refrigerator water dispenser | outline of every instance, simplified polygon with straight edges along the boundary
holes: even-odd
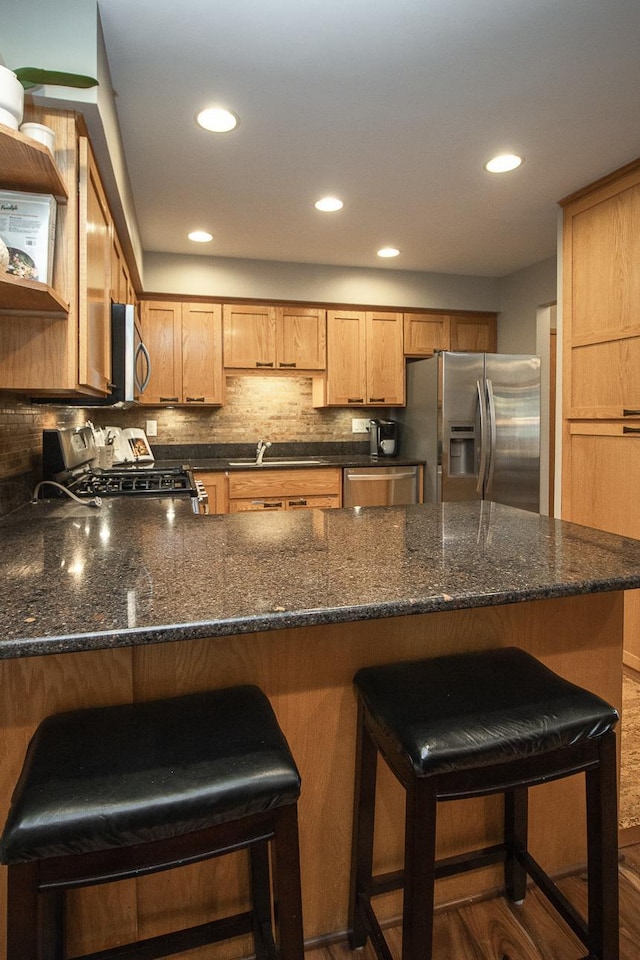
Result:
[[[449,424],[449,476],[472,476],[476,475],[475,440],[475,429],[473,425],[463,424]]]

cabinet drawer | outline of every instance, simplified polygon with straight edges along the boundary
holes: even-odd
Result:
[[[284,498],[276,498],[235,499],[229,501],[229,513],[251,512],[280,511],[286,509]]]
[[[229,498],[234,499],[263,499],[318,495],[339,495],[341,487],[341,468],[314,468],[310,469],[274,470],[264,469],[233,472],[229,474]]]
[[[290,497],[286,499],[286,509],[289,510],[319,508],[336,508],[340,506],[339,495],[311,495],[307,496]]]

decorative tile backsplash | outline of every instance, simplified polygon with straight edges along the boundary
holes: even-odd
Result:
[[[352,417],[380,416],[381,411],[376,409],[312,408],[312,378],[284,377],[228,376],[226,382],[225,406],[218,408],[174,408],[134,407],[130,409],[55,407],[33,405],[15,395],[0,396],[0,515],[7,513],[26,501],[41,475],[42,430],[60,425],[82,424],[88,419],[101,426],[138,427],[145,429],[147,420],[156,420],[158,437],[151,440],[151,445],[230,443],[256,443],[260,437],[275,442],[341,442],[366,439],[351,432]]]

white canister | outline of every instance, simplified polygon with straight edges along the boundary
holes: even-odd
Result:
[[[1,123],[17,131],[22,120],[24,105],[24,89],[13,71],[0,64],[0,123]]]
[[[46,125],[34,122],[25,122],[20,127],[20,132],[32,139],[44,144],[53,154],[55,146],[55,131]]]

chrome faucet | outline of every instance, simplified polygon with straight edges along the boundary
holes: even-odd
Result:
[[[265,453],[268,448],[272,445],[270,441],[265,441],[261,439],[257,442],[256,455],[256,464],[262,464]]]

